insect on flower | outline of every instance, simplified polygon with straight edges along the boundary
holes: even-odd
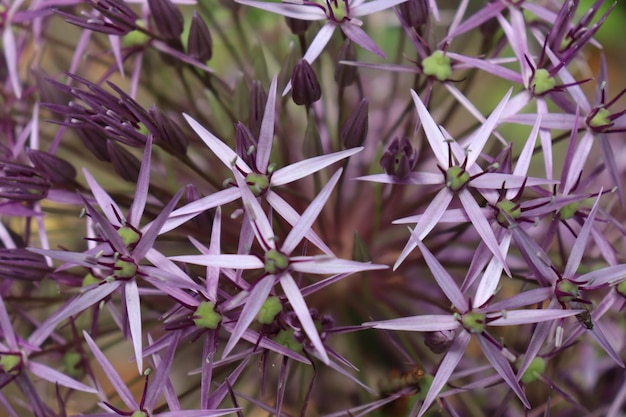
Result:
[[[402,373],[398,370],[394,370],[390,372],[388,377],[379,381],[379,390],[382,397],[388,397],[406,390],[411,389],[406,394],[399,397],[386,405],[382,408],[382,415],[387,416],[405,416],[411,403],[410,396],[419,393],[421,389],[420,383],[422,382],[425,375],[424,371],[418,366],[414,367]]]

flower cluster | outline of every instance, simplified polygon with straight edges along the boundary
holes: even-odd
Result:
[[[607,34],[624,24],[625,4],[593,0],[442,2],[433,0],[17,0],[0,3],[3,54],[0,62],[2,139],[0,143],[0,408],[2,415],[46,417],[86,416],[179,417],[235,415],[412,416],[623,415],[626,409],[626,319],[626,198],[626,86],[620,76],[621,45]]]

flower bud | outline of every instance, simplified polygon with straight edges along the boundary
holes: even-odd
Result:
[[[27,149],[27,155],[35,167],[39,170],[40,174],[52,183],[59,184],[72,184],[74,181],[77,174],[75,168],[68,162],[56,156],[44,151]]]
[[[155,131],[151,131],[157,144],[164,149],[175,155],[185,155],[187,150],[188,142],[188,138],[183,134],[179,125],[154,106],[150,108],[149,113],[154,123]]]
[[[428,23],[429,15],[429,9],[428,0],[408,0],[398,6],[402,20],[409,26],[417,30],[422,26]]]
[[[116,173],[123,179],[130,182],[137,182],[138,177],[141,165],[141,161],[115,142],[111,141],[108,141],[107,145],[110,158]]]
[[[0,251],[0,276],[8,279],[34,281],[40,281],[50,273],[51,269],[47,264],[44,256],[31,252],[26,249],[17,248],[11,249],[2,248]]]
[[[250,101],[248,125],[253,136],[254,137],[259,137],[260,129],[264,115],[267,99],[267,95],[260,81],[254,80],[250,91]]]
[[[50,188],[50,184],[35,168],[25,165],[4,161],[0,161],[0,196],[11,200],[32,201],[37,201],[46,197]]]
[[[368,130],[368,100],[364,98],[354,110],[342,126],[340,133],[340,139],[345,148],[353,148],[362,145],[367,136]]]
[[[292,100],[298,105],[304,105],[308,107],[321,98],[321,87],[313,69],[306,59],[300,59],[297,63],[292,73],[291,79],[292,89]]]
[[[399,180],[403,180],[407,178],[417,163],[417,153],[410,143],[409,139],[404,136],[401,140],[396,137],[392,141],[380,159],[380,163],[385,173]]]
[[[160,34],[168,41],[174,40],[178,40],[184,29],[184,19],[179,9],[169,0],[148,0],[148,4],[155,24]]]
[[[356,52],[353,42],[349,39],[345,39],[339,52],[334,74],[334,79],[340,88],[344,88],[354,83],[357,78],[357,66],[339,64],[339,61],[354,61],[357,59]]]
[[[192,58],[202,63],[204,63],[212,58],[212,38],[208,28],[204,20],[200,17],[196,11],[194,11],[191,22],[188,38],[187,54]]]
[[[287,24],[291,31],[295,35],[303,35],[307,31],[311,24],[311,22],[309,21],[294,18],[286,17],[285,19]]]
[[[455,332],[451,330],[440,331],[426,332],[424,335],[424,343],[432,352],[436,354],[440,354],[446,352],[454,340]]]

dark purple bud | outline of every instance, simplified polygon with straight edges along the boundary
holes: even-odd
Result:
[[[56,156],[44,151],[28,149],[27,154],[36,169],[38,169],[40,174],[54,184],[71,184],[75,182],[76,172],[75,168],[68,162]]]
[[[8,199],[22,201],[37,201],[46,197],[51,184],[34,168],[26,165],[4,161],[0,161],[0,196]]]
[[[404,137],[400,140],[399,138],[395,137],[382,156],[380,160],[380,163],[384,171],[389,175],[394,177],[399,180],[403,180],[407,178],[417,163],[417,153],[411,144],[408,138]]]
[[[32,281],[39,281],[46,277],[47,274],[51,272],[51,268],[47,264],[44,256],[31,252],[26,249],[16,248],[18,249],[6,249],[2,248],[0,251],[0,276],[10,279]]]
[[[298,35],[303,35],[308,29],[311,25],[310,21],[286,17],[285,19],[288,26],[293,34]]]
[[[192,58],[202,63],[204,63],[212,58],[212,38],[208,28],[204,20],[200,17],[196,11],[194,11],[191,22],[188,38],[187,54]]]
[[[440,331],[428,332],[424,333],[424,343],[432,352],[436,354],[440,354],[446,352],[454,340],[455,336],[455,332],[452,330],[446,330]]]
[[[112,141],[108,141],[107,145],[110,158],[116,173],[123,179],[129,182],[137,182],[138,177],[141,165],[141,161],[121,146]]]
[[[429,17],[429,9],[428,0],[408,0],[398,6],[400,11],[400,16],[408,26],[418,30],[422,26],[428,23]]]
[[[300,59],[297,63],[292,73],[291,79],[292,89],[292,100],[298,105],[304,105],[308,107],[321,98],[321,87],[313,69],[306,59]]]
[[[78,129],[77,134],[84,145],[96,158],[102,161],[109,162],[111,161],[108,151],[107,144],[108,140],[105,135],[101,133],[98,129],[86,128],[88,129]]]
[[[345,148],[351,148],[361,146],[364,142],[367,136],[368,130],[368,100],[364,98],[354,110],[342,126],[340,133],[340,139]]]
[[[252,87],[250,91],[250,101],[248,127],[250,125],[250,131],[254,137],[259,137],[260,129],[264,115],[265,108],[267,100],[267,95],[260,81],[254,80],[252,83]]]
[[[248,128],[240,122],[237,122],[235,126],[236,132],[236,151],[239,157],[250,167],[254,170],[256,167],[256,148],[257,142]]]
[[[148,4],[156,27],[161,35],[168,41],[175,40],[179,40],[184,28],[184,19],[179,9],[169,0],[148,0]]]
[[[343,43],[338,55],[336,67],[335,65],[334,79],[340,88],[344,88],[352,84],[356,81],[358,68],[356,66],[340,64],[339,61],[356,61],[356,50],[353,43],[350,39],[346,38]]]
[[[99,13],[92,13],[87,16],[76,16],[59,10],[54,11],[61,16],[69,23],[91,30],[102,33],[120,36],[125,35],[132,31],[137,29],[137,23],[138,17],[136,13],[122,1],[118,0],[99,0],[92,3],[94,7]]]
[[[148,128],[154,137],[155,144],[161,147],[174,155],[185,155],[188,147],[188,138],[183,134],[182,130],[178,124],[153,106],[149,111],[150,116],[152,117],[153,123]]]

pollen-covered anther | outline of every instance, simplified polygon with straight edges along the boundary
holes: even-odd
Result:
[[[446,185],[450,190],[455,191],[459,191],[468,183],[471,178],[470,174],[463,168],[459,166],[451,166],[446,172]]]

